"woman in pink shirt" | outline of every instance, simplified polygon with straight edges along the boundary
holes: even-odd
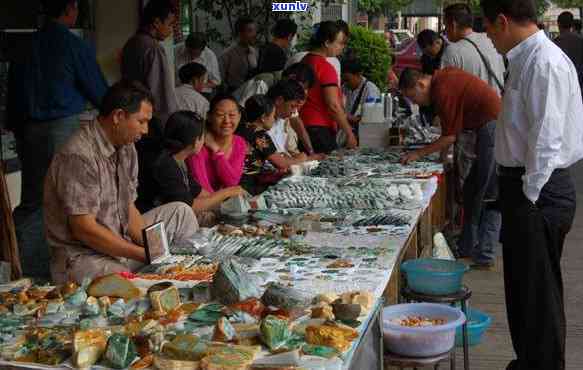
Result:
[[[191,156],[186,161],[190,172],[204,190],[211,193],[224,188],[238,186],[243,172],[243,167],[247,149],[247,145],[244,139],[236,135],[235,132],[241,120],[241,110],[236,100],[231,95],[217,95],[211,102],[207,118],[207,132],[205,136],[205,145],[199,153]]]

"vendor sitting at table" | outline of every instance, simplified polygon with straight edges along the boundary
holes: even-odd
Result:
[[[219,190],[239,185],[243,171],[243,167],[247,150],[247,145],[244,139],[234,134],[241,121],[242,111],[237,101],[230,95],[219,94],[212,99],[207,117],[205,136],[205,144],[199,152],[189,157],[186,161],[190,174],[201,186],[204,190],[211,194]]]
[[[413,102],[421,106],[433,105],[440,119],[442,130],[441,137],[433,143],[423,148],[406,154],[402,159],[403,164],[413,161],[429,154],[445,150],[454,143],[466,147],[461,153],[468,153],[472,165],[463,187],[464,222],[462,234],[458,248],[458,258],[472,257],[474,263],[473,268],[484,269],[492,269],[495,259],[494,248],[498,240],[501,222],[500,212],[494,207],[497,196],[497,179],[494,154],[495,128],[496,120],[501,110],[501,100],[496,91],[479,78],[460,69],[449,67],[435,72],[433,76],[425,75],[418,71],[411,69],[404,70],[400,78],[399,86],[402,93]]]
[[[138,82],[118,82],[111,87],[103,99],[99,115],[95,121],[80,128],[55,156],[48,171],[45,183],[44,212],[46,232],[51,251],[51,272],[54,283],[61,284],[70,281],[82,282],[86,278],[92,278],[110,273],[135,270],[147,260],[143,247],[142,230],[148,225],[161,221],[165,222],[169,245],[180,244],[191,238],[198,228],[197,220],[191,208],[182,202],[170,203],[141,215],[134,205],[137,195],[138,161],[134,143],[148,132],[148,124],[153,114],[153,101],[151,93]]]
[[[255,95],[248,99],[245,106],[245,110],[247,122],[241,124],[238,129],[237,134],[245,139],[248,145],[248,150],[245,161],[241,185],[246,191],[253,195],[261,194],[269,185],[275,184],[288,170],[290,166],[302,162],[277,152],[277,148],[268,133],[268,130],[272,128],[275,121],[276,110],[274,101],[264,95]],[[277,169],[277,173],[266,173],[264,170],[264,165],[267,160]]]
[[[281,80],[269,89],[266,95],[273,103],[275,107],[275,121],[272,126],[268,131],[268,134],[271,138],[278,152],[288,157],[295,159],[298,163],[310,160],[315,160],[322,159],[323,155],[321,154],[309,156],[299,150],[298,145],[298,136],[291,124],[290,120],[293,114],[297,112],[305,102],[307,95],[307,89],[302,83],[295,79],[290,78]],[[311,67],[306,65],[307,69]]]
[[[156,195],[156,199],[153,199],[150,208],[159,205],[177,201],[183,202],[192,207],[197,217],[200,227],[212,227],[216,222],[216,215],[215,211],[221,203],[231,197],[245,194],[244,190],[239,186],[228,187],[217,191],[211,194],[204,190],[197,181],[193,179],[188,170],[185,161],[190,156],[199,153],[204,144],[204,127],[205,123],[201,116],[196,113],[188,111],[180,111],[171,115],[165,126],[164,137],[164,149],[152,166],[152,176],[151,193]]]

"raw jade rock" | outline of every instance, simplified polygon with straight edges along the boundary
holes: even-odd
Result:
[[[296,289],[286,287],[277,283],[272,283],[266,290],[261,299],[266,306],[271,306],[289,310],[296,308],[304,308],[310,305],[311,298],[309,295]]]
[[[104,357],[106,364],[111,367],[117,369],[125,369],[137,358],[137,351],[135,345],[128,336],[121,334],[114,334],[109,338],[106,351]]]
[[[246,272],[245,265],[241,264],[234,258],[230,258],[220,263],[211,286],[211,293],[213,298],[226,305],[233,304],[251,298],[258,298],[260,295],[259,286],[254,276]]]
[[[280,319],[274,316],[268,315],[261,323],[260,328],[261,338],[264,344],[272,351],[274,351],[285,345],[290,338],[291,334],[288,321]]]

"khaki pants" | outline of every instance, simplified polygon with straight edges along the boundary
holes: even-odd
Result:
[[[85,278],[92,278],[117,272],[135,271],[144,266],[140,262],[123,258],[117,258],[100,254],[89,248],[51,248],[51,272],[54,283],[62,284],[71,280],[81,284]],[[173,202],[151,210],[143,215],[145,226],[164,221],[169,244],[171,246],[191,239],[198,229],[198,223],[191,207],[181,202]]]

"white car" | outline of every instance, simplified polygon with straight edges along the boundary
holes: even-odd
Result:
[[[401,45],[414,38],[413,33],[408,30],[404,29],[402,30],[391,30],[387,31],[379,30],[373,30],[374,33],[383,35],[385,38],[389,46],[394,49],[399,49]]]
[[[390,30],[388,31],[391,43],[394,48],[397,48],[401,45],[408,41],[414,38],[414,36],[412,32],[406,29],[393,29],[395,30]]]

